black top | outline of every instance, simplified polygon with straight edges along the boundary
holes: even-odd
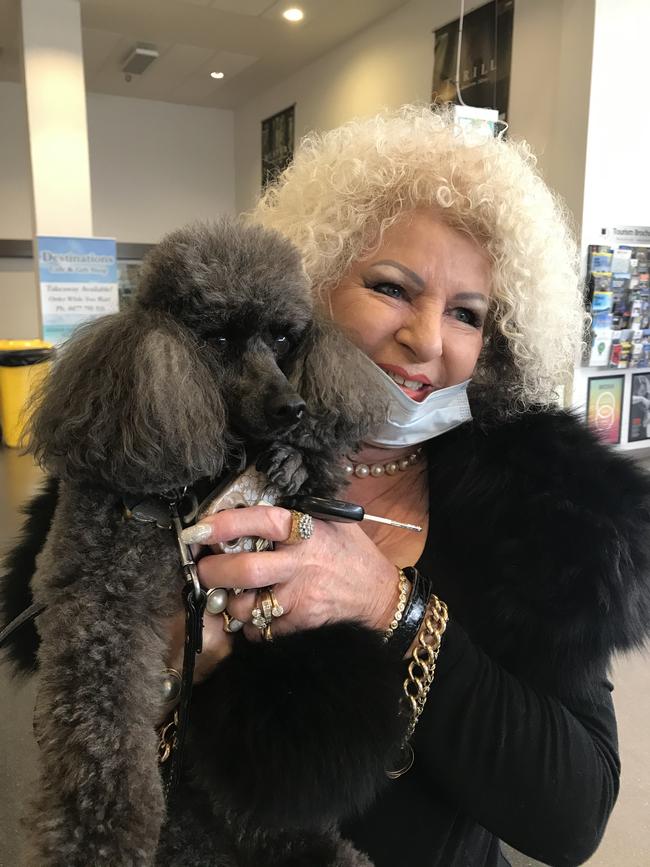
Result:
[[[432,578],[435,593],[449,605],[450,619],[440,651],[435,679],[413,740],[415,764],[407,774],[390,784],[368,812],[343,826],[343,835],[368,855],[377,867],[495,867],[500,863],[499,838],[529,856],[556,867],[573,867],[589,857],[600,839],[617,794],[619,771],[616,724],[611,697],[612,687],[604,675],[594,681],[591,699],[574,699],[571,704],[540,692],[509,673],[472,642],[462,625],[467,607],[462,590],[451,576],[437,576],[430,535],[417,569]]]

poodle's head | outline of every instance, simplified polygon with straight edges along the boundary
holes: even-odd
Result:
[[[193,338],[204,362],[211,372],[222,396],[230,427],[247,440],[267,440],[298,424],[306,404],[288,380],[306,345],[312,321],[312,303],[307,279],[297,249],[276,232],[234,221],[223,221],[215,226],[196,225],[169,234],[145,260],[136,302],[142,310],[169,316]]]
[[[225,220],[211,225],[197,225],[169,234],[144,261],[136,300],[128,309],[80,327],[64,347],[37,401],[29,432],[31,448],[47,471],[64,478],[100,483],[121,491],[140,492],[159,491],[191,484],[203,476],[218,476],[243,440],[268,440],[299,423],[306,405],[287,378],[305,348],[312,325],[312,304],[307,280],[296,248],[272,230]]]

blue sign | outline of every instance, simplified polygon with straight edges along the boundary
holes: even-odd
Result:
[[[37,243],[43,339],[56,344],[65,340],[79,324],[118,311],[118,282],[115,239],[101,238],[74,238],[38,236]]]

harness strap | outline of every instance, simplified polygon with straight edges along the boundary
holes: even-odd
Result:
[[[175,731],[169,760],[163,767],[165,793],[169,798],[178,786],[182,770],[183,754],[188,727],[196,654],[201,651],[197,647],[196,636],[201,634],[206,595],[203,590],[197,600],[192,586],[188,583],[183,589],[186,614],[186,626],[180,699],[177,711]]]
[[[19,628],[28,622],[37,618],[47,607],[45,603],[32,603],[29,607],[24,610],[6,626],[0,632],[0,647],[2,647],[14,632]]]
[[[183,752],[188,728],[196,655],[202,651],[203,616],[207,599],[206,591],[199,584],[195,563],[189,547],[182,542],[180,535],[184,522],[179,515],[178,500],[172,500],[168,506],[173,530],[176,535],[182,568],[186,580],[182,593],[185,609],[185,637],[180,698],[177,714],[177,719],[170,757],[164,768],[163,774],[165,791],[168,797],[173,794],[179,783],[182,769]]]

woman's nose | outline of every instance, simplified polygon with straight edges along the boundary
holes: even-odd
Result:
[[[396,334],[397,341],[410,350],[416,360],[420,362],[426,362],[442,356],[443,350],[442,327],[442,315],[429,313],[428,315],[421,314],[414,317],[412,321],[402,327]]]

